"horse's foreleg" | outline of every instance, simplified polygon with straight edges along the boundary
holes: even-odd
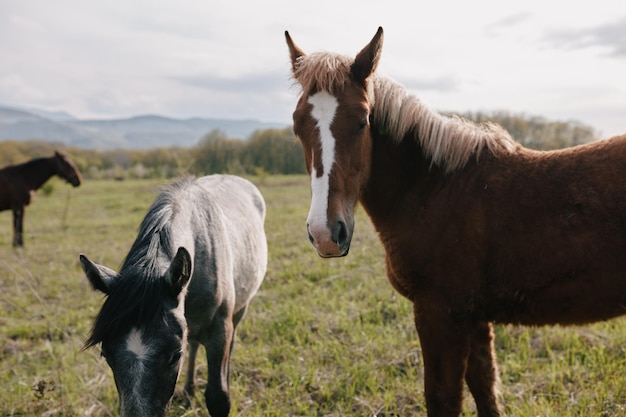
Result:
[[[231,406],[229,392],[229,368],[231,345],[234,332],[234,327],[230,317],[227,317],[222,320],[218,320],[214,326],[209,342],[205,345],[206,349],[208,368],[208,376],[207,387],[205,393],[205,397],[208,410],[211,417],[224,417],[228,416]]]
[[[421,344],[424,367],[424,373],[425,395],[428,417],[458,417],[462,410],[463,384],[470,348],[470,334],[467,328],[453,321],[446,307],[430,302],[425,305],[416,301],[414,305],[416,326]]]
[[[494,339],[492,324],[485,322],[480,322],[474,325],[474,329],[471,339],[471,349],[465,378],[471,393],[475,400],[478,414],[479,417],[500,417],[497,399],[497,392],[496,388],[498,380],[498,373],[493,343]]]
[[[188,347],[189,356],[188,357],[188,364],[186,380],[184,387],[184,395],[185,407],[189,407],[194,394],[195,388],[195,362],[199,346],[199,342],[193,340],[189,340]]]
[[[13,209],[13,247],[23,247],[23,227],[24,209],[22,206],[21,208]]]

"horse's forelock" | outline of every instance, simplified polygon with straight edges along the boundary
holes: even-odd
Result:
[[[340,92],[350,77],[350,69],[353,59],[349,57],[337,54],[326,52],[318,52],[299,57],[293,77],[301,86],[304,92],[314,89],[317,91],[326,91],[332,94]]]
[[[131,275],[120,275],[104,303],[95,321],[90,335],[85,343],[86,348],[127,333],[133,327],[143,328],[165,314],[163,298],[171,296],[162,280],[143,280]]]

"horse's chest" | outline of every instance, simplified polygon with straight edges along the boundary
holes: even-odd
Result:
[[[386,245],[386,267],[388,279],[395,290],[408,299],[413,300],[414,296],[427,278],[422,276],[417,265],[415,257],[411,257],[403,251],[396,249],[395,245]]]
[[[473,256],[465,258],[458,256],[458,252],[450,252],[444,255],[442,250],[434,250],[437,246],[437,242],[425,240],[418,243],[414,241],[390,240],[385,243],[387,273],[390,283],[400,294],[414,302],[428,294],[430,296],[438,294],[447,300],[451,307],[458,303],[463,304],[459,308],[467,309],[467,297],[475,297],[480,291],[480,279],[481,275],[480,264],[475,261],[477,257]],[[475,305],[474,301],[468,304]]]

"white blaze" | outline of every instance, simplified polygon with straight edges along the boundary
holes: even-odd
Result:
[[[321,91],[309,97],[308,101],[313,107],[311,113],[312,117],[317,121],[317,126],[319,130],[321,148],[322,152],[321,159],[323,169],[323,173],[319,178],[315,169],[314,158],[311,162],[311,181],[312,199],[307,222],[311,227],[326,227],[327,221],[328,196],[329,192],[329,176],[334,164],[335,138],[333,137],[330,127],[334,118],[338,104],[336,98],[328,93]]]
[[[126,346],[128,350],[135,354],[140,361],[142,361],[147,358],[150,352],[149,347],[144,344],[142,340],[142,332],[136,328],[132,328],[127,337],[126,342]]]
[[[132,363],[126,371],[130,379],[133,383],[132,392],[120,392],[121,410],[121,415],[124,417],[127,415],[126,409],[127,403],[131,403],[137,409],[147,409],[147,405],[144,403],[146,399],[143,394],[144,374],[145,369],[144,362],[151,354],[151,349],[142,341],[142,331],[134,327],[130,331],[126,338],[125,344],[128,351],[133,353],[136,357],[137,361]]]

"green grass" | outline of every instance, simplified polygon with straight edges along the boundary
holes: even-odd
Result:
[[[412,321],[411,303],[396,294],[385,278],[382,248],[369,221],[359,209],[351,253],[347,258],[325,260],[318,257],[308,241],[304,225],[309,203],[308,182],[304,176],[253,178],[263,193],[269,206],[266,225],[270,254],[268,275],[240,327],[232,361],[232,416],[393,416],[425,415],[420,347]],[[116,269],[126,254],[160,181],[87,181],[77,190],[57,181],[50,196],[38,195],[26,213],[24,250],[11,248],[11,212],[0,212],[0,394],[0,415],[5,416],[117,416],[117,395],[110,370],[96,348],[83,351],[82,346],[103,298],[90,288],[79,267],[78,254],[84,252],[93,260]],[[620,319],[585,327],[563,328],[559,327],[529,328],[498,325],[496,343],[501,374],[504,411],[507,416],[626,416],[626,320]],[[175,402],[169,416],[207,416],[202,392],[206,381],[206,361],[201,357],[198,374],[200,387],[191,409],[183,410]],[[472,415],[475,406],[467,394],[464,415]]]

